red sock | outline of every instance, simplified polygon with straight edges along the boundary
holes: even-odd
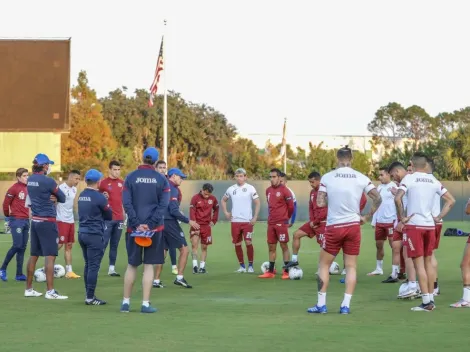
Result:
[[[248,260],[250,265],[252,265],[254,260],[254,251],[253,246],[251,243],[250,245],[246,245]]]
[[[235,249],[235,251],[240,265],[244,265],[244,257],[243,250],[241,245],[237,246],[236,244]]]
[[[405,260],[403,255],[403,251],[400,251],[400,274],[402,274],[406,272]]]

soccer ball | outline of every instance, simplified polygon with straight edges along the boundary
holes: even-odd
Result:
[[[290,268],[289,273],[289,278],[292,280],[298,280],[302,279],[303,276],[303,272],[301,268],[297,266],[295,267]]]
[[[267,272],[269,269],[269,262],[264,262],[261,266],[261,270],[263,274]]]
[[[338,263],[337,262],[333,262],[330,267],[329,269],[329,273],[332,275],[338,275],[340,272],[340,267]]]
[[[65,276],[65,268],[61,265],[58,264],[54,265],[54,277],[57,278],[61,278]]]
[[[41,269],[37,269],[34,274],[34,278],[36,282],[44,282],[46,281],[46,277],[45,273],[44,268],[39,268]]]

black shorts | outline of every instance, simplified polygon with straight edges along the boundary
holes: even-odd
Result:
[[[128,258],[128,264],[134,266],[138,266],[142,264],[150,264],[155,265],[164,263],[164,244],[162,232],[156,232],[152,237],[152,244],[148,247],[142,247],[135,243],[135,238],[131,237],[129,233],[126,233],[126,246]]]
[[[30,245],[30,256],[58,256],[58,244],[59,240],[57,224],[54,222],[39,220],[31,220]]]
[[[188,246],[182,229],[177,220],[165,220],[164,225],[163,236],[165,243],[165,248],[177,248],[177,249]]]

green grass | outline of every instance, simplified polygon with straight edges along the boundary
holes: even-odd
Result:
[[[83,280],[56,280],[57,291],[70,296],[68,301],[48,301],[43,298],[23,298],[24,285],[14,281],[15,261],[10,264],[8,272],[10,281],[0,283],[0,350],[5,351],[122,351],[300,351],[393,351],[428,350],[435,351],[450,347],[455,351],[467,350],[469,310],[449,309],[448,305],[461,298],[462,293],[459,264],[466,239],[443,237],[437,256],[440,264],[439,277],[442,295],[436,299],[437,309],[431,313],[409,311],[417,301],[400,301],[396,299],[399,284],[380,284],[381,278],[367,277],[366,273],[375,268],[375,247],[371,226],[364,226],[362,247],[358,270],[358,285],[352,300],[352,315],[346,316],[337,314],[345,286],[339,283],[340,276],[333,276],[327,299],[330,313],[323,315],[307,315],[306,308],[316,303],[316,285],[314,277],[319,250],[315,240],[303,239],[299,260],[304,271],[304,279],[299,281],[261,280],[254,275],[233,273],[238,264],[231,243],[228,225],[221,223],[215,227],[214,236],[215,244],[210,247],[206,275],[192,275],[188,267],[186,277],[195,289],[189,290],[174,286],[169,265],[164,267],[163,280],[168,287],[152,291],[152,303],[160,309],[157,314],[144,315],[139,313],[141,296],[139,279],[131,301],[132,312],[128,314],[118,313],[122,295],[122,278],[111,278],[106,275],[108,262],[106,253],[98,284],[97,295],[109,302],[105,307],[85,306]],[[255,265],[257,270],[267,257],[265,237],[266,224],[257,224],[255,237]],[[78,244],[74,249],[74,270],[79,274],[84,266]],[[126,265],[125,245],[121,242],[117,268],[123,275]],[[1,258],[10,246],[10,235],[0,235],[0,254]],[[468,224],[448,222],[445,227],[468,229]],[[390,248],[386,248],[386,274],[390,269]],[[45,283],[34,285],[37,290],[45,293]],[[56,262],[64,264],[62,253]],[[282,265],[278,259],[277,269]]]

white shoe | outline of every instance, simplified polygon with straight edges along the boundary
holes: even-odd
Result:
[[[56,290],[51,291],[53,292],[46,292],[45,298],[47,299],[62,300],[68,299],[68,296],[64,296],[59,294]]]
[[[346,275],[346,269],[344,268],[341,274],[342,275]]]
[[[38,297],[42,296],[42,293],[38,292],[33,289],[28,289],[30,290],[25,290],[25,292],[24,296],[27,297]]]
[[[248,273],[254,273],[255,272],[253,267],[251,266],[249,266],[248,269]]]
[[[240,273],[246,273],[247,272],[246,268],[241,267],[235,272]]]
[[[412,289],[408,288],[403,294],[399,295],[398,294],[398,299],[412,299],[417,298],[420,296],[419,292],[416,288]]]
[[[470,308],[470,302],[462,299],[455,303],[450,305],[450,307],[455,308]]]
[[[381,269],[375,269],[375,270],[367,274],[369,276],[383,275],[383,270]]]

